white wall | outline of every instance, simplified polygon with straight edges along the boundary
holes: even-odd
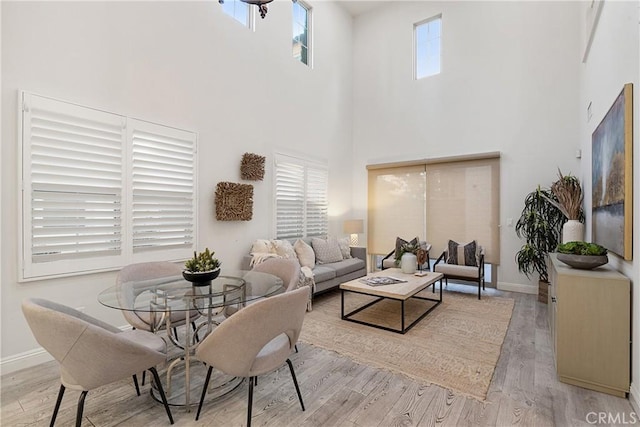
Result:
[[[213,248],[225,267],[235,269],[255,238],[271,237],[272,223],[271,164],[275,150],[292,151],[330,161],[331,233],[342,234],[341,219],[349,214],[351,195],[352,55],[351,17],[333,2],[314,2],[314,66],[313,70],[291,58],[291,1],[272,2],[266,19],[257,18],[256,32],[251,32],[223,13],[217,1],[201,2],[2,2],[2,254],[1,273],[2,367],[5,371],[31,363],[30,353],[37,347],[19,309],[21,300],[29,296],[44,297],[76,307],[116,325],[126,324],[120,313],[100,306],[95,297],[101,290],[116,283],[114,272],[27,283],[17,283],[18,249],[18,160],[17,102],[19,89],[195,131],[199,133],[199,246]],[[239,167],[243,152],[254,152],[268,157],[265,181],[254,183],[254,219],[249,222],[220,222],[215,220],[213,198],[216,184],[221,181],[240,182]]]
[[[557,179],[557,169],[580,176],[580,164],[574,153],[580,147],[578,118],[579,27],[579,6],[573,2],[404,2],[370,12],[357,18],[354,27],[354,189],[354,211],[366,212],[366,165],[391,161],[451,156],[492,151],[501,151],[501,259],[497,285],[504,289],[516,289],[537,293],[537,277],[534,284],[519,273],[513,258],[523,243],[507,225],[509,217],[515,223],[522,209],[524,197],[539,185],[547,186]],[[413,23],[442,13],[442,74],[416,81],[412,79],[412,52]]]
[[[640,5],[637,1],[614,2],[608,1],[604,4],[587,61],[580,67],[580,138],[583,155],[583,177],[587,215],[587,237],[591,236],[590,222],[591,190],[591,135],[603,118],[622,89],[625,83],[633,83],[633,112],[633,160],[637,159],[640,152],[640,125],[638,113],[640,108]],[[637,287],[640,282],[640,240],[637,235],[640,231],[640,215],[637,209],[640,198],[640,173],[635,163],[633,191],[634,208],[633,221],[634,236],[633,241],[634,261],[625,261],[614,254],[609,254],[610,264],[631,279],[633,291],[632,314],[632,395],[636,403],[640,402],[640,293]],[[590,101],[592,105],[592,118],[588,122],[586,111]]]

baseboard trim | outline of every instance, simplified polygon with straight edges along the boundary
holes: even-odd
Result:
[[[0,362],[0,372],[2,375],[15,372],[23,369],[30,368],[49,361],[53,360],[52,356],[42,348],[38,348],[33,350],[28,351],[4,358]]]
[[[515,292],[537,295],[538,293],[538,288],[535,286],[528,285],[516,283],[498,282],[497,289],[499,290]]]
[[[637,415],[640,415],[640,389],[638,385],[632,383],[630,389],[629,397],[629,401],[631,404],[634,410]]]

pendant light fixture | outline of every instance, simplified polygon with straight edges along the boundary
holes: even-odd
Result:
[[[264,19],[267,13],[267,4],[273,1],[274,0],[239,0],[241,1],[248,4],[257,6],[261,17],[262,18]],[[224,3],[224,0],[219,0],[219,3],[222,4]],[[292,0],[295,4],[298,0]]]

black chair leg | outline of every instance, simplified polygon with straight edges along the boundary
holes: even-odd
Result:
[[[298,353],[299,352],[297,346],[297,344],[295,344],[294,347],[296,353]]]
[[[158,390],[160,394],[165,409],[170,422],[170,424],[175,424],[168,404],[157,370],[153,367],[148,369],[152,374]]]
[[[479,280],[478,283],[478,298],[480,301],[481,297],[481,280]]]
[[[207,391],[213,367],[209,367],[206,377],[201,396],[196,416],[195,420],[197,421],[199,418],[204,399]]]
[[[293,380],[298,397],[303,411],[305,411],[305,409],[303,401],[298,384],[293,367],[292,362],[288,359],[287,358],[287,363],[289,367]]]
[[[137,395],[137,396],[141,396],[139,386],[137,378],[137,375],[134,374],[133,376],[133,380]]]
[[[52,416],[51,422],[50,423],[50,427],[54,426],[55,422],[58,412],[64,393],[66,389],[65,386],[61,384],[60,387],[57,399]]]
[[[199,337],[197,332],[197,328],[195,322],[191,322],[191,325],[194,333],[195,341],[198,342],[199,342]]]
[[[142,379],[141,384],[143,387],[145,384],[146,375],[146,371],[143,371],[142,375]]]
[[[247,427],[251,427],[252,406],[253,395],[254,379],[256,377],[250,377],[249,380],[248,402],[247,417]]]
[[[85,399],[88,392],[89,391],[82,391],[79,398],[78,403],[77,410],[76,423],[76,427],[81,427],[82,421],[83,412]]]

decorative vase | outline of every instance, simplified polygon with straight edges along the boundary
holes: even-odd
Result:
[[[584,224],[577,220],[569,220],[562,226],[562,242],[565,243],[575,241],[584,241]]]
[[[416,272],[417,266],[417,258],[414,254],[409,252],[405,252],[401,258],[401,268],[402,272],[408,274],[412,274]]]
[[[210,271],[202,272],[193,272],[185,270],[182,273],[184,279],[192,283],[193,286],[205,286],[211,284],[211,281],[218,277],[220,273],[220,268]]]

